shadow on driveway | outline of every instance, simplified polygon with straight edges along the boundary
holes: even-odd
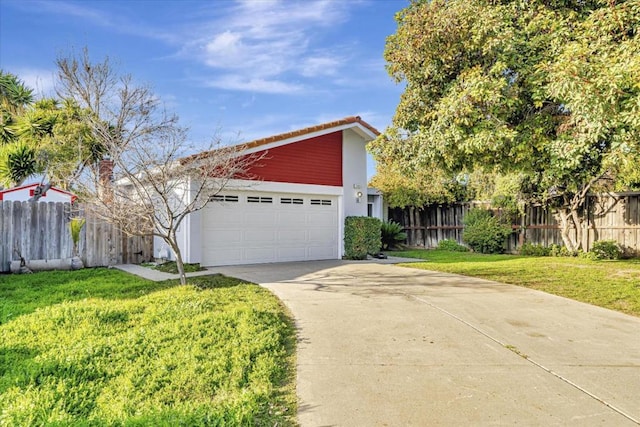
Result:
[[[488,424],[561,425],[639,425],[640,416],[640,319],[612,311],[533,290],[474,278],[389,265],[378,261],[348,262],[338,260],[215,268],[217,272],[259,283],[273,291],[292,310],[298,330],[298,372],[299,420],[302,426],[334,425],[379,426]]]

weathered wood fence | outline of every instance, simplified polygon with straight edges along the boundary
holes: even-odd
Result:
[[[587,218],[587,232],[583,233],[583,249],[588,251],[596,240],[614,240],[631,252],[640,253],[640,193],[636,192],[611,194],[589,196],[586,204]],[[402,224],[408,236],[406,243],[411,246],[420,246],[428,248],[436,247],[442,239],[451,239],[462,243],[463,219],[470,207],[484,205],[478,201],[474,203],[426,206],[422,208],[410,207],[403,209],[389,209],[389,219]],[[548,246],[554,244],[563,245],[558,223],[549,207],[536,205],[526,207],[523,215],[515,220],[512,225],[514,231],[507,241],[507,251],[516,252],[523,242]]]
[[[12,260],[20,260],[21,255],[25,260],[48,260],[73,257],[73,242],[71,236],[69,223],[72,215],[85,218],[86,222],[81,232],[78,247],[78,254],[86,267],[106,266],[124,263],[138,263],[153,259],[153,240],[151,236],[131,237],[124,234],[115,226],[95,217],[82,205],[73,207],[68,203],[23,202],[0,201],[0,229],[2,236],[2,244],[0,248],[0,272],[8,272]]]

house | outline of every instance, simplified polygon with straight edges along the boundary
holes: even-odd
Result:
[[[25,185],[4,190],[0,190],[0,201],[29,201],[39,190],[40,183],[32,183],[34,184]],[[58,202],[73,203],[77,197],[73,194],[67,191],[54,187],[50,187],[42,194],[38,200],[38,202]]]
[[[348,216],[366,216],[381,211],[380,199],[376,199],[376,206],[369,206],[370,195],[367,186],[366,144],[380,133],[359,117],[348,117],[343,119],[253,141],[245,144],[245,155],[266,153],[250,172],[256,179],[231,185],[219,194],[203,209],[189,215],[177,232],[184,261],[208,266],[314,260],[339,259],[343,256],[344,219]],[[154,254],[158,257],[167,253],[167,247],[157,238],[154,247]]]

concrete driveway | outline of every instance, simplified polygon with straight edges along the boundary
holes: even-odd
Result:
[[[405,426],[458,425],[596,425],[619,426],[640,425],[640,319],[555,296],[514,286],[454,275],[369,262],[326,261],[217,268],[220,272],[262,284],[282,299],[294,315],[298,329],[298,368],[299,423],[303,426]]]

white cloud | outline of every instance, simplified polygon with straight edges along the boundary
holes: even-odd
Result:
[[[187,41],[182,50],[183,55],[194,56],[205,65],[222,74],[213,81],[209,81],[209,85],[224,89],[286,94],[299,93],[310,86],[287,82],[334,75],[343,68],[348,58],[344,55],[337,55],[320,48],[324,31],[347,20],[350,7],[358,3],[327,0],[304,1],[282,0],[259,1],[243,0],[234,3],[228,8],[215,7],[215,18],[195,31],[191,29],[190,34],[199,33],[201,37]]]
[[[205,49],[206,53],[214,57],[230,55],[235,55],[244,49],[241,45],[241,37],[239,34],[226,31],[217,35],[207,44]]]
[[[343,72],[353,52],[350,47],[334,45],[327,49],[326,38],[333,28],[347,21],[354,8],[362,5],[360,1],[312,0],[244,0],[204,3],[185,11],[184,16],[171,27],[150,25],[142,18],[129,16],[127,3],[119,3],[110,8],[102,7],[102,3],[90,3],[38,0],[17,6],[36,12],[64,16],[74,20],[80,20],[121,33],[158,40],[180,48],[176,56],[199,62],[217,73],[216,79],[208,81],[207,85],[225,89],[266,93],[299,94],[314,88],[340,85],[338,78]],[[330,82],[317,80],[328,76],[333,77]]]
[[[280,81],[240,75],[229,75],[231,74],[216,78],[205,80],[205,86],[231,90],[248,91],[263,93],[280,94],[293,94],[303,92],[305,88],[301,85]]]
[[[319,56],[315,57],[309,57],[304,60],[301,66],[301,74],[306,77],[329,76],[337,74],[342,64],[342,60],[338,58],[325,56]]]

